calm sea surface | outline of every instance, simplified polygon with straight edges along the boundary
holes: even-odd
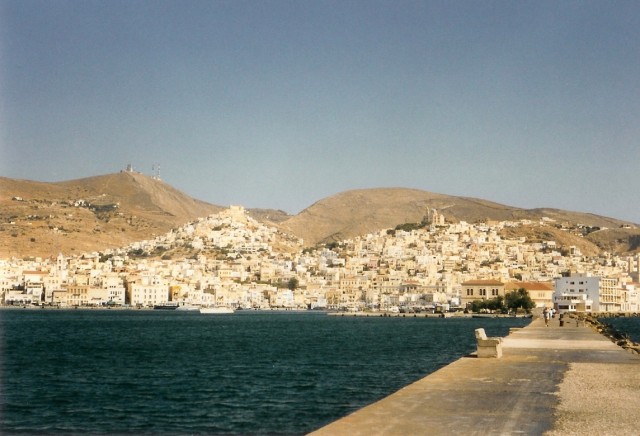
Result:
[[[198,313],[124,310],[0,310],[0,434],[159,434],[304,434],[392,393],[402,387],[475,350],[474,328],[484,327],[489,335],[506,336],[509,327],[526,325],[529,320],[505,319],[364,318],[327,316],[323,313],[259,312],[238,312],[232,315],[202,315]]]

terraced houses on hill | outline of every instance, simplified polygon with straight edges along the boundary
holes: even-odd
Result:
[[[303,242],[251,219],[241,207],[232,207],[224,212],[195,221],[152,240],[137,242],[121,249],[70,257],[60,254],[56,259],[0,259],[0,301],[4,304],[37,304],[61,306],[115,306],[149,307],[170,301],[192,305],[226,305],[249,308],[317,308],[363,310],[388,310],[392,308],[464,308],[473,301],[491,299],[524,288],[539,307],[552,306],[565,310],[638,312],[638,270],[640,255],[622,257],[605,254],[595,257],[583,256],[575,246],[560,252],[554,240],[528,243],[523,239],[505,239],[499,235],[502,228],[529,225],[527,221],[472,224],[463,222],[448,224],[440,219],[409,230],[391,229],[311,249],[303,249]],[[190,253],[188,258],[175,259],[161,255],[181,248]],[[549,225],[552,220],[542,219],[539,225]]]

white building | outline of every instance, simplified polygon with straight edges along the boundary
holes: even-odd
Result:
[[[620,286],[618,278],[601,278],[600,283],[600,287],[598,295],[599,308],[598,311],[603,312],[620,312],[623,304],[623,296],[624,288]]]
[[[638,283],[629,283],[624,286],[622,301],[621,311],[623,312],[638,313],[640,310],[640,295]]]
[[[565,312],[596,312],[600,310],[599,298],[600,282],[600,278],[587,276],[586,274],[575,274],[567,277],[559,277],[555,279],[554,306],[560,313]]]
[[[146,276],[127,283],[127,299],[131,306],[151,307],[158,304],[162,304],[169,301],[169,287],[162,278],[157,276],[147,277]]]
[[[104,304],[121,306],[125,304],[125,298],[126,290],[122,278],[115,274],[108,274],[100,279],[98,283],[100,288],[106,290],[105,296],[106,300]]]

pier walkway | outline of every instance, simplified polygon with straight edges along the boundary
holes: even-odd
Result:
[[[625,435],[638,433],[640,424],[640,357],[624,350],[588,326],[576,325],[576,319],[568,319],[561,328],[556,317],[547,328],[542,319],[536,319],[528,326],[512,333],[504,339],[502,359],[464,357],[385,398],[312,433],[316,435],[505,435],[514,434],[537,435],[583,435],[588,434]]]

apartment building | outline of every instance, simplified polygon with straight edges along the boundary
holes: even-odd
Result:
[[[638,313],[640,310],[640,283],[628,283],[624,285],[622,296],[623,294],[622,301],[621,311],[631,313]]]
[[[561,313],[566,312],[586,312],[599,311],[600,308],[599,301],[600,277],[593,277],[580,273],[564,277],[559,277],[555,279],[554,304],[555,309]]]
[[[165,303],[169,301],[169,286],[160,276],[145,276],[132,279],[127,282],[126,293],[127,300],[131,306],[151,307],[155,305]]]
[[[619,280],[616,278],[609,278],[601,277],[600,282],[599,296],[598,298],[599,306],[597,310],[601,312],[621,312],[623,293],[624,289],[619,284]]]

